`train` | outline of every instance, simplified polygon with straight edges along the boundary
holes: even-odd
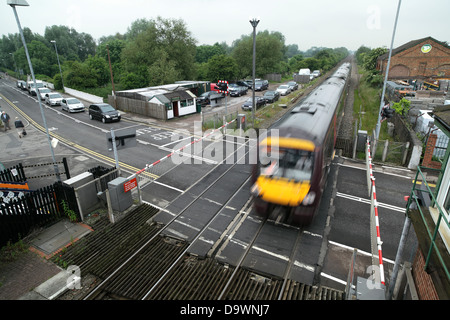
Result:
[[[290,225],[303,226],[310,225],[318,210],[321,198],[334,154],[334,148],[337,136],[337,115],[340,104],[345,95],[345,88],[350,75],[351,67],[350,63],[343,62],[330,77],[325,80],[305,98],[294,106],[290,112],[269,128],[266,136],[260,139],[258,147],[258,160],[253,169],[251,192],[254,199],[254,208],[258,216],[269,217],[275,212],[280,216],[284,216],[284,221]]]

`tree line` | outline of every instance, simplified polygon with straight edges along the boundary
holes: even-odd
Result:
[[[213,45],[197,45],[197,41],[181,19],[166,19],[158,16],[156,19],[137,19],[129,26],[124,34],[118,34],[102,37],[96,42],[91,35],[77,32],[74,28],[54,25],[46,28],[44,36],[34,33],[28,28],[24,28],[24,35],[36,77],[54,83],[56,89],[63,89],[55,49],[57,50],[62,69],[64,86],[82,90],[91,88],[108,87],[111,82],[110,64],[116,89],[124,90],[172,83],[179,80],[197,80],[208,81],[227,80],[231,81],[250,77],[252,70],[253,34],[243,35],[229,46],[226,42],[218,42]],[[288,78],[302,68],[318,69],[326,72],[350,53],[344,47],[332,49],[314,47],[305,52],[301,52],[296,44],[286,45],[283,33],[263,29],[256,34],[256,77],[262,77],[270,73],[279,73]],[[1,70],[13,73],[17,70],[17,77],[22,70],[23,78],[29,73],[28,63],[19,33],[1,36],[0,45]]]

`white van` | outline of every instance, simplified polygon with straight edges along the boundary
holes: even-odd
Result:
[[[299,71],[299,75],[310,75],[311,73],[310,69],[308,68],[303,68],[305,69],[300,69]]]
[[[27,87],[28,93],[32,95],[33,96],[37,96],[36,89],[34,86],[34,81],[28,81],[27,83]],[[37,88],[44,88],[44,84],[42,80],[36,80],[36,84]]]

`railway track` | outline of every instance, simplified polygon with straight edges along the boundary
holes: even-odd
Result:
[[[290,279],[291,269],[296,260],[295,256],[304,231],[299,229],[282,277],[266,274],[251,269],[251,261],[257,244],[264,235],[264,230],[276,222],[271,220],[261,221],[251,215],[251,195],[244,193],[249,191],[250,167],[236,166],[237,160],[234,165],[228,165],[215,168],[204,178],[208,182],[206,189],[193,187],[183,198],[175,199],[184,204],[178,211],[160,211],[148,204],[140,205],[115,224],[101,225],[102,221],[92,227],[101,231],[92,233],[62,253],[58,259],[68,265],[76,265],[80,267],[82,277],[88,276],[96,278],[95,284],[81,299],[87,300],[98,299],[167,300],[253,300],[258,299],[277,300],[343,299],[343,293],[333,289],[306,285]],[[219,258],[228,248],[233,236],[247,229],[247,224],[256,222],[260,225],[245,245],[236,264],[225,263]],[[235,182],[234,188],[225,190],[220,188],[231,180]],[[220,200],[211,198],[216,195],[220,196]],[[211,202],[213,206],[204,206]],[[175,203],[172,210],[178,207]]]

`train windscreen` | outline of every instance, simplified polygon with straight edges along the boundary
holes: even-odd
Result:
[[[295,149],[280,149],[276,154],[272,153],[261,165],[261,174],[266,176],[277,177],[282,177],[290,180],[301,181],[309,181],[312,175],[314,160],[314,153],[310,151]]]

